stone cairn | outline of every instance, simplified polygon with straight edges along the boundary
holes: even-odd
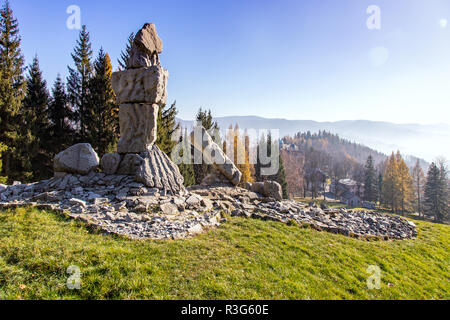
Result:
[[[183,191],[183,178],[177,166],[155,144],[157,137],[157,121],[159,106],[166,103],[167,94],[166,89],[169,73],[160,64],[158,55],[162,52],[163,44],[156,31],[154,24],[146,24],[136,35],[131,51],[131,55],[125,70],[113,73],[111,81],[119,106],[120,139],[117,145],[117,153],[103,155],[102,166],[105,173],[109,174],[134,175],[137,182],[143,183],[147,187],[163,189],[174,194]]]
[[[196,140],[197,135],[191,134],[191,145],[202,153],[207,163],[213,163],[213,170],[200,185],[185,189],[178,167],[155,144],[157,136],[157,118],[159,106],[166,102],[167,92],[168,71],[161,67],[159,58],[163,45],[153,24],[145,24],[135,37],[126,70],[112,73],[112,85],[119,103],[120,137],[117,147],[117,152],[104,155],[100,161],[91,145],[82,142],[59,153],[54,160],[54,178],[30,184],[15,183],[11,186],[0,185],[0,208],[13,208],[19,206],[34,206],[41,209],[54,210],[75,219],[79,219],[101,232],[118,234],[134,239],[177,239],[191,236],[226,222],[226,215],[273,221],[288,224],[292,223],[338,234],[369,239],[409,239],[417,236],[417,229],[414,223],[403,218],[366,211],[354,212],[343,210],[323,209],[290,200],[283,200],[281,186],[275,181],[246,184],[244,189],[239,186],[243,175],[211,137],[204,128],[199,127],[201,140]]]

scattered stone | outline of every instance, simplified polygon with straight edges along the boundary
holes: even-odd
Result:
[[[161,205],[160,204],[160,208],[162,212],[168,215],[175,215],[179,213],[178,208],[175,204],[169,203],[165,203]]]
[[[85,201],[75,198],[73,198],[69,200],[69,203],[74,206],[80,206],[84,208],[88,207],[87,206]]]

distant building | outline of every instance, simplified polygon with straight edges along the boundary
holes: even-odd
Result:
[[[360,207],[362,202],[360,197],[349,191],[346,191],[341,197],[341,202],[349,206],[354,207]]]
[[[332,184],[330,190],[331,193],[336,194],[338,198],[342,197],[345,193],[349,192],[360,197],[364,194],[364,184],[360,184],[357,182],[351,179],[341,179],[337,184],[333,183]]]

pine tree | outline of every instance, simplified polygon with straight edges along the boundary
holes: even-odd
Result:
[[[117,135],[119,128],[118,107],[115,101],[116,99],[114,92],[111,86],[112,67],[109,55],[101,49],[94,63],[94,74],[89,83],[89,93],[87,107],[84,112],[88,115],[85,120],[86,142],[89,142],[96,151],[101,156],[114,150],[117,140]]]
[[[212,132],[216,130],[218,131],[219,129],[218,123],[213,121],[211,110],[204,111],[200,108],[196,116],[196,121],[203,126],[204,130],[205,129],[215,137],[217,138],[217,135]],[[195,180],[196,184],[200,184],[208,173],[211,167],[210,165],[203,163],[201,164],[194,164],[194,168]],[[222,142],[214,140],[219,146],[222,145]],[[192,148],[192,154],[194,151]]]
[[[68,102],[68,98],[65,89],[65,85],[60,75],[58,75],[56,80],[52,89],[52,94],[48,108],[49,128],[48,132],[49,138],[49,151],[52,158],[58,153],[72,145],[75,139],[75,132],[73,127],[73,123],[75,115]]]
[[[134,33],[131,33],[128,38],[128,39],[125,51],[123,51],[122,50],[120,59],[118,61],[120,70],[125,70],[127,66],[128,61],[131,55],[131,51],[134,41],[135,36]]]
[[[289,193],[288,184],[286,180],[286,173],[285,171],[283,159],[280,153],[279,160],[279,172],[278,172],[276,181],[280,184],[282,188],[283,198],[285,199],[289,199]]]
[[[177,143],[177,141],[174,141],[172,137],[174,133],[179,129],[179,124],[176,123],[176,116],[178,112],[176,108],[176,101],[168,108],[164,105],[160,106],[158,113],[157,128],[157,139],[156,143],[161,150],[170,156],[171,153],[174,147]]]
[[[82,141],[88,138],[86,134],[86,122],[89,121],[89,113],[85,111],[88,107],[89,101],[89,84],[93,70],[91,61],[93,52],[91,48],[90,37],[85,25],[83,25],[76,46],[72,55],[72,59],[74,60],[75,68],[68,67],[69,75],[67,82],[67,87],[69,102],[75,112],[78,132],[78,140]]]
[[[263,164],[259,159],[260,155],[258,149],[258,154],[257,167],[260,168],[255,168],[256,176],[260,176],[261,181],[275,181],[279,183],[282,188],[283,198],[288,199],[289,197],[289,192],[288,185],[286,179],[286,174],[283,161],[281,154],[277,148],[278,144],[273,141],[271,131],[267,135],[267,139],[262,138],[261,141],[266,141],[267,151],[266,150],[267,157],[271,159],[271,162],[268,164]],[[271,167],[278,167],[278,171],[274,175],[266,176],[263,175],[261,169]],[[272,156],[272,149],[276,150],[279,154]],[[260,147],[264,146],[264,144],[260,144]]]
[[[184,144],[184,146],[183,151],[187,151],[189,152],[187,161],[183,161],[182,163],[178,165],[180,172],[182,175],[184,179],[184,185],[187,187],[194,185],[195,185],[195,179],[194,168],[190,152],[190,138],[187,131],[187,128],[185,128],[184,135],[180,138],[180,142]],[[184,157],[187,155],[183,154],[180,156]]]
[[[448,169],[447,168],[445,159],[439,159],[438,162],[440,174],[439,177],[439,205],[441,209],[440,214],[437,218],[438,222],[443,222],[447,220],[449,216],[449,209],[450,202],[449,198],[450,194],[449,185]]]
[[[377,197],[377,178],[376,171],[374,167],[374,164],[373,157],[370,155],[367,160],[365,167],[364,174],[364,199],[368,201],[376,201]]]
[[[256,164],[254,165],[255,175],[255,181],[260,182],[264,181],[261,173],[262,164],[261,162],[260,153],[261,147],[265,145],[266,143],[265,135],[263,133],[258,140],[258,141],[256,153],[257,153],[256,160]]]
[[[49,137],[48,133],[49,127],[48,111],[49,95],[46,82],[43,78],[42,72],[40,69],[38,58],[36,56],[29,68],[29,73],[27,77],[27,86],[26,95],[23,104],[23,109],[22,113],[24,122],[21,132],[22,143],[19,149],[22,153],[21,157],[24,169],[30,172],[29,177],[35,180],[40,180],[50,177],[52,173],[52,159],[48,149],[49,145],[48,141]]]
[[[17,168],[17,165],[20,161],[17,149],[20,143],[19,138],[19,134],[22,123],[21,107],[25,92],[25,83],[23,75],[24,69],[24,59],[22,55],[20,47],[21,39],[19,35],[19,29],[17,20],[13,17],[13,13],[8,0],[0,10],[0,142],[8,146],[8,150],[3,156],[3,162],[2,175],[14,179],[20,177],[20,172]]]
[[[416,208],[419,215],[423,213],[423,192],[425,180],[425,176],[423,171],[420,165],[420,161],[418,159],[415,166],[413,169],[412,175],[413,177],[416,201]]]
[[[425,196],[424,211],[425,215],[435,217],[436,220],[443,216],[442,211],[440,196],[441,196],[440,188],[441,182],[440,183],[441,175],[439,169],[434,162],[430,166],[428,171],[426,184],[425,185]]]
[[[427,177],[427,181],[425,185],[425,201],[424,205],[425,209],[425,214],[428,216],[433,216],[437,222],[444,222],[448,218],[449,208],[449,186],[447,169],[444,160],[440,159],[437,164],[433,162],[430,166]]]

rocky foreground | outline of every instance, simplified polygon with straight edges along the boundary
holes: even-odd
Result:
[[[135,181],[133,176],[123,175],[109,175],[91,172],[87,175],[69,174],[32,184],[18,184],[11,186],[0,185],[0,208],[6,208],[30,205],[61,212],[73,218],[82,220],[106,233],[118,234],[134,239],[176,239],[190,237],[226,222],[227,215],[274,221],[287,224],[295,223],[300,225],[347,236],[375,239],[410,239],[417,236],[417,229],[414,223],[401,217],[365,211],[361,212],[328,209],[324,210],[291,200],[279,201],[252,191],[224,184],[213,186],[195,186],[174,195],[159,189],[149,188]]]

